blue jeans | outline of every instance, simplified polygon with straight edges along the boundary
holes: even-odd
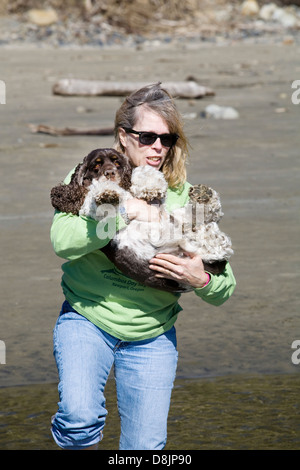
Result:
[[[116,383],[118,406],[121,423],[121,431],[119,449],[126,450],[148,450],[163,449],[166,443],[167,433],[167,420],[172,389],[177,365],[176,334],[174,326],[164,334],[152,339],[133,342],[122,341],[103,331],[73,309],[68,302],[64,302],[61,312],[54,329],[54,352],[60,380],[58,388],[60,400],[58,410],[52,421],[52,434],[55,441],[60,447],[67,449],[80,449],[95,444],[101,440],[107,412],[105,405],[104,388],[113,363]]]

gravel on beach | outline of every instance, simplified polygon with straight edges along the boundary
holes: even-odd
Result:
[[[37,2],[33,0],[26,2],[21,0],[9,2],[9,7],[4,0],[0,0],[0,46],[73,47],[141,46],[150,44],[158,46],[170,43],[194,42],[198,41],[223,44],[229,41],[300,43],[300,2],[296,1],[290,5],[284,4],[292,2],[271,2],[251,0],[241,1],[214,0],[212,3],[207,0],[191,0],[187,2],[150,0],[134,0],[127,2],[114,0],[108,3],[85,0],[81,9],[72,7],[72,0],[65,1],[63,8],[57,1]],[[37,5],[46,4],[45,8],[33,8]]]

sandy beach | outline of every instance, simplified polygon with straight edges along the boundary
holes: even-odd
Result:
[[[209,44],[193,41],[180,44],[148,44],[137,47],[89,48],[0,47],[0,79],[6,83],[6,104],[0,104],[1,141],[0,146],[1,172],[1,318],[0,339],[6,346],[6,363],[0,365],[0,387],[57,383],[57,374],[52,352],[52,331],[63,299],[60,286],[62,260],[56,257],[50,244],[49,233],[53,213],[49,197],[50,190],[93,148],[112,146],[113,136],[86,136],[58,137],[30,132],[29,123],[61,127],[109,127],[113,125],[114,115],[122,99],[118,97],[65,97],[52,95],[52,86],[58,79],[67,77],[106,80],[158,82],[181,80],[193,75],[198,82],[215,90],[215,96],[197,100],[178,99],[178,107],[184,116],[186,133],[191,145],[188,179],[192,183],[206,183],[220,192],[224,213],[221,228],[231,236],[235,252],[231,262],[237,281],[237,288],[232,298],[221,307],[212,307],[200,301],[192,294],[183,295],[180,303],[183,308],[177,323],[179,358],[178,379],[210,379],[214,377],[231,377],[275,375],[279,377],[299,375],[300,364],[292,364],[293,340],[300,340],[299,315],[299,161],[300,136],[299,129],[300,105],[292,103],[292,83],[300,78],[299,45],[278,40],[274,42],[258,43],[225,42],[221,44]],[[224,120],[201,117],[205,107],[212,103],[222,106],[231,106],[239,112],[238,120]]]
[[[115,112],[122,97],[65,97],[52,95],[52,86],[61,77],[147,81],[182,80],[192,74],[201,84],[214,88],[216,95],[199,100],[178,100],[178,105],[185,118],[186,132],[190,139],[191,151],[188,178],[191,183],[203,182],[212,186],[220,193],[224,212],[221,228],[232,237],[235,253],[231,261],[237,280],[235,295],[219,309],[200,302],[191,294],[182,295],[181,303],[184,309],[177,323],[180,355],[179,376],[195,377],[253,372],[258,373],[286,373],[299,371],[291,361],[291,343],[299,337],[298,257],[299,221],[298,209],[299,195],[298,169],[300,105],[293,105],[291,84],[300,75],[299,46],[233,44],[221,47],[186,44],[181,49],[148,47],[143,50],[83,50],[1,49],[1,78],[6,84],[6,104],[0,107],[1,131],[1,237],[2,259],[1,280],[2,298],[1,339],[6,345],[6,365],[0,369],[2,386],[56,380],[56,372],[52,357],[52,331],[62,300],[60,285],[60,267],[63,261],[54,255],[49,239],[52,211],[49,198],[50,188],[56,184],[93,148],[112,146],[112,137],[83,136],[59,137],[30,133],[28,123],[52,125],[58,127],[108,127],[112,125]],[[201,119],[200,114],[209,103],[233,107],[239,111],[239,120]]]

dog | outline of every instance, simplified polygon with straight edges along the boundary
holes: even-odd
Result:
[[[128,158],[124,155],[112,149],[96,149],[91,152],[84,158],[83,162],[77,165],[68,185],[62,183],[51,189],[51,202],[54,208],[60,211],[78,215],[87,195],[90,193],[90,187],[94,181],[98,181],[100,184],[109,181],[113,182],[125,191],[129,190],[131,183],[131,179],[132,169]],[[111,194],[112,204],[116,203],[114,194]],[[109,195],[107,195],[107,200],[102,202],[109,202]],[[97,203],[101,205],[101,200]]]
[[[145,200],[159,209],[160,218],[159,222],[139,221],[134,219],[123,229],[119,230],[101,250],[118,269],[131,278],[147,286],[174,293],[181,293],[191,291],[191,287],[171,279],[155,277],[155,273],[149,267],[149,260],[158,253],[169,253],[182,257],[186,251],[199,254],[203,260],[205,270],[213,274],[221,273],[233,252],[230,238],[219,229],[218,223],[223,215],[220,199],[217,192],[205,185],[196,185],[191,187],[189,193],[189,202],[185,207],[176,209],[170,214],[164,209],[168,186],[162,172],[147,166],[132,167],[127,157],[113,149],[96,149],[87,155],[81,164],[77,165],[69,184],[60,184],[51,189],[51,201],[54,208],[62,212],[70,212],[77,215],[83,215],[100,221],[104,219],[107,207],[121,207],[127,199],[136,197]]]

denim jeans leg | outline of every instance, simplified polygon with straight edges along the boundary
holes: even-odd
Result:
[[[60,402],[58,410],[52,421],[52,434],[55,441],[60,447],[67,449],[80,449],[100,442],[107,412],[105,408],[104,388],[114,360],[112,348],[106,342],[101,330],[75,311],[70,311],[61,314],[57,321],[54,331],[54,353],[60,378],[59,387]]]
[[[115,374],[119,412],[121,420],[120,450],[158,450],[164,448],[167,440],[167,421],[172,390],[176,372],[178,354],[176,348],[176,334],[174,326],[171,330],[156,338],[149,340],[137,342],[124,343],[115,353]]]

